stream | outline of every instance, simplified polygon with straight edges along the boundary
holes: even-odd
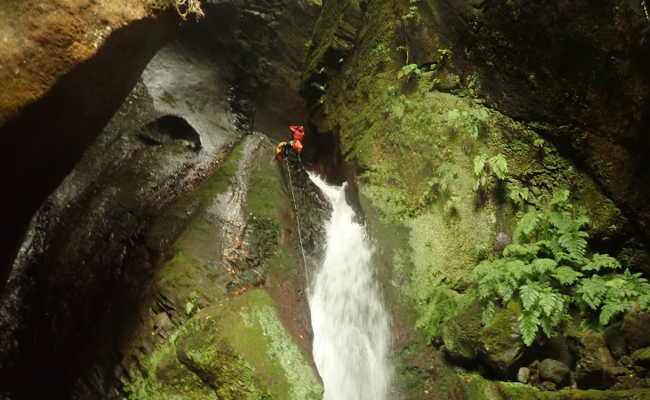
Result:
[[[313,279],[308,299],[314,336],[313,347],[313,357],[324,385],[324,400],[384,400],[388,398],[392,370],[389,362],[390,336],[390,322],[382,301],[372,262],[373,248],[362,225],[354,221],[355,213],[345,200],[345,186],[330,186],[313,173],[309,177],[324,194],[332,206],[332,214],[326,225],[326,249],[322,264]]]

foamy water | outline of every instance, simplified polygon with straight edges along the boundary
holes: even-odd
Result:
[[[324,384],[324,400],[384,400],[388,398],[391,378],[391,368],[388,358],[390,346],[390,326],[388,316],[383,304],[375,277],[375,269],[371,262],[373,250],[363,226],[354,221],[354,211],[345,201],[344,186],[330,186],[316,175],[310,174],[310,178],[324,193],[333,207],[332,215],[326,226],[327,238],[325,255],[321,267],[314,276],[309,295],[312,327],[314,332],[313,357]]]

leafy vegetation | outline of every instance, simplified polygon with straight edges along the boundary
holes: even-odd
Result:
[[[522,208],[527,201],[532,197],[528,188],[520,185],[509,183],[508,186],[508,190],[507,194],[509,198],[517,208]]]
[[[197,292],[196,291],[192,291],[188,299],[185,304],[185,312],[188,317],[190,317],[194,315],[199,309],[199,297]]]
[[[474,272],[478,288],[478,296],[485,306],[483,313],[483,323],[489,322],[498,307],[514,301],[522,305],[519,327],[525,344],[530,345],[534,342],[540,330],[548,337],[555,334],[562,322],[569,319],[572,312],[586,312],[588,316],[597,315],[599,324],[606,325],[619,314],[638,304],[645,309],[650,309],[650,284],[639,274],[634,274],[627,270],[620,272],[623,268],[616,259],[606,254],[590,253],[588,249],[588,235],[583,229],[589,221],[586,217],[576,214],[568,202],[569,192],[564,190],[557,193],[550,202],[547,210],[536,210],[528,212],[520,219],[513,236],[514,242],[505,248],[502,256],[494,260],[484,260],[475,267]]]
[[[427,182],[427,189],[422,194],[419,201],[420,207],[424,207],[431,203],[432,201],[440,199],[449,199],[452,197],[451,193],[451,189],[454,182],[458,177],[458,175],[452,168],[451,164],[443,161],[436,167],[434,172]]]
[[[401,16],[402,20],[407,21],[405,20],[417,19],[418,17],[418,4],[420,0],[409,0],[409,5],[407,13]]]
[[[506,179],[508,172],[508,166],[506,158],[502,154],[498,154],[489,158],[484,155],[479,155],[475,157],[473,161],[474,169],[473,168],[475,180],[473,188],[475,192],[481,192],[487,189],[491,177],[495,177],[499,181],[503,181]]]
[[[416,322],[416,327],[422,330],[428,338],[432,338],[437,337],[442,323],[456,315],[458,311],[468,306],[474,299],[470,296],[463,295],[444,285],[439,285],[432,290],[428,299],[428,305],[420,317]]]

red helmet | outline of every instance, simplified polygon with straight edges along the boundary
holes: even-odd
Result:
[[[305,134],[303,126],[289,126],[289,130],[293,133],[293,139],[296,140],[302,140]]]

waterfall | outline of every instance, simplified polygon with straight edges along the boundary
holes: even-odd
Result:
[[[310,178],[321,190],[332,205],[332,214],[326,226],[326,249],[322,265],[313,278],[308,299],[314,336],[313,349],[314,360],[324,384],[324,400],[387,400],[390,385],[391,369],[388,360],[390,341],[389,319],[382,303],[379,288],[375,279],[372,261],[373,250],[363,226],[354,221],[355,212],[346,202],[344,190],[346,186],[330,186],[316,175],[310,174]]]

